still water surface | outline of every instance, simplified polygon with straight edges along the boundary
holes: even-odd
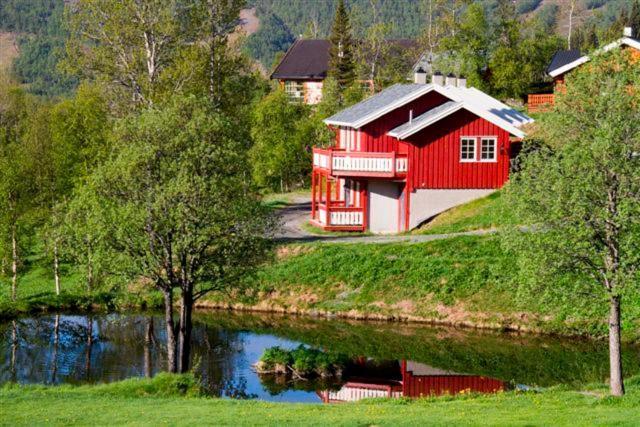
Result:
[[[559,384],[577,385],[607,379],[607,342],[561,339],[535,336],[503,334],[402,324],[322,320],[294,317],[213,312],[208,314],[197,314],[194,320],[193,359],[195,371],[211,394],[229,398],[298,402],[335,402],[357,400],[364,397],[399,396],[415,397],[422,395],[465,392],[493,392],[521,386],[543,387]],[[0,384],[13,380],[21,383],[72,384],[110,382],[132,377],[152,376],[165,367],[165,338],[161,316],[145,314],[72,315],[62,314],[20,319],[0,325]],[[347,355],[352,361],[351,366],[340,379],[302,381],[274,376],[259,375],[251,368],[267,347],[294,348],[301,344]],[[640,372],[640,348],[628,346],[623,351],[626,376]]]

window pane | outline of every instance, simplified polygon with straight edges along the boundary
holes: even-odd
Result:
[[[303,83],[298,81],[286,81],[284,86],[286,94],[288,95],[290,99],[298,101],[304,99],[303,87]]]
[[[497,141],[493,138],[483,138],[481,142],[481,160],[496,160],[496,143]]]
[[[461,146],[460,159],[464,161],[471,161],[475,160],[475,146],[476,142],[475,138],[461,138]]]

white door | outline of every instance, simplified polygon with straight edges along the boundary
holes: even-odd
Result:
[[[374,233],[395,233],[399,232],[399,206],[400,184],[391,182],[377,181],[369,181],[368,185],[369,213],[369,230]]]

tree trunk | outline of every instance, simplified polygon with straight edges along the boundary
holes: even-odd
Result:
[[[11,229],[12,251],[12,301],[15,301],[17,296],[17,272],[18,262],[17,243],[16,228],[15,223]]]
[[[16,364],[17,360],[18,340],[17,322],[13,319],[12,324],[11,351],[11,360],[10,365],[11,381],[16,383],[17,379],[17,369]]]
[[[173,290],[163,290],[164,295],[165,313],[165,320],[167,340],[167,368],[168,372],[173,373],[177,372],[176,345],[176,341],[173,314]]]
[[[60,287],[59,266],[58,247],[58,243],[57,239],[54,239],[54,258],[53,262],[54,272],[54,276],[56,295],[60,295],[60,291],[61,291]]]
[[[180,318],[179,343],[179,372],[184,373],[188,372],[189,368],[192,325],[192,320],[193,298],[191,290],[183,290],[182,295]]]
[[[92,350],[93,342],[93,318],[89,316],[87,319],[87,343],[85,366],[85,376],[88,381],[90,379],[91,367]]]
[[[625,393],[623,380],[621,350],[620,327],[621,311],[620,306],[621,298],[618,296],[612,296],[610,300],[609,335],[610,370],[610,391],[613,396],[621,396]]]
[[[59,343],[59,335],[60,319],[60,315],[56,315],[54,325],[54,336],[52,356],[52,362],[53,364],[52,369],[51,384],[56,384],[57,370],[58,349]]]
[[[87,292],[90,293],[93,287],[93,282],[94,278],[92,260],[92,253],[91,248],[89,245],[87,248],[87,284],[86,282],[87,288]]]
[[[152,360],[151,348],[153,341],[153,331],[154,327],[153,322],[153,317],[148,317],[145,334],[144,351],[144,369],[146,377],[151,378],[153,369]]]

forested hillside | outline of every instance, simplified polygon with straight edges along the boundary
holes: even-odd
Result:
[[[20,54],[11,68],[16,80],[27,85],[32,93],[50,97],[69,93],[75,86],[75,80],[66,76],[56,68],[62,53],[65,35],[61,25],[65,0],[3,0],[0,4],[0,31],[12,35],[2,40],[16,39]],[[247,7],[255,7],[260,23],[259,30],[247,38],[246,51],[269,71],[279,53],[284,52],[297,37],[318,38],[327,37],[331,24],[337,0],[247,0]],[[459,17],[462,7],[473,0],[346,0],[355,37],[362,38],[374,23],[387,23],[385,38],[418,38],[423,35],[426,27],[429,5],[453,4]],[[573,15],[573,30],[577,31],[576,42],[580,45],[587,39],[608,38],[602,33],[615,22],[621,11],[629,7],[631,2],[627,0],[577,0]],[[568,32],[570,0],[516,0],[516,10],[522,20],[538,19],[548,31],[564,35]],[[474,0],[484,6],[489,21],[495,19],[498,0]]]
[[[260,30],[249,38],[249,50],[254,58],[259,59],[268,69],[277,53],[282,51],[291,44],[293,39],[302,36],[309,38],[322,38],[328,36],[337,0],[249,0],[249,5],[256,7],[257,13],[262,21]],[[356,37],[363,37],[370,26],[376,22],[389,24],[388,38],[416,38],[422,34],[426,26],[429,5],[443,4],[447,2],[435,0],[346,0],[352,18],[353,30]],[[567,33],[571,0],[516,0],[516,10],[522,19],[540,19],[552,31],[563,35]],[[577,0],[573,13],[573,24],[595,26],[601,30],[610,26],[617,18],[620,12],[632,3],[627,0]],[[483,5],[489,18],[495,18],[499,0],[454,0],[449,2],[453,4],[458,14],[465,4],[475,2]]]
[[[17,43],[20,54],[13,62],[12,71],[16,79],[21,83],[27,84],[31,92],[35,94],[49,97],[67,94],[76,86],[75,79],[66,76],[57,69],[57,65],[64,49],[65,35],[61,25],[65,2],[61,0],[3,0],[0,4],[0,31],[11,32],[17,39]]]

